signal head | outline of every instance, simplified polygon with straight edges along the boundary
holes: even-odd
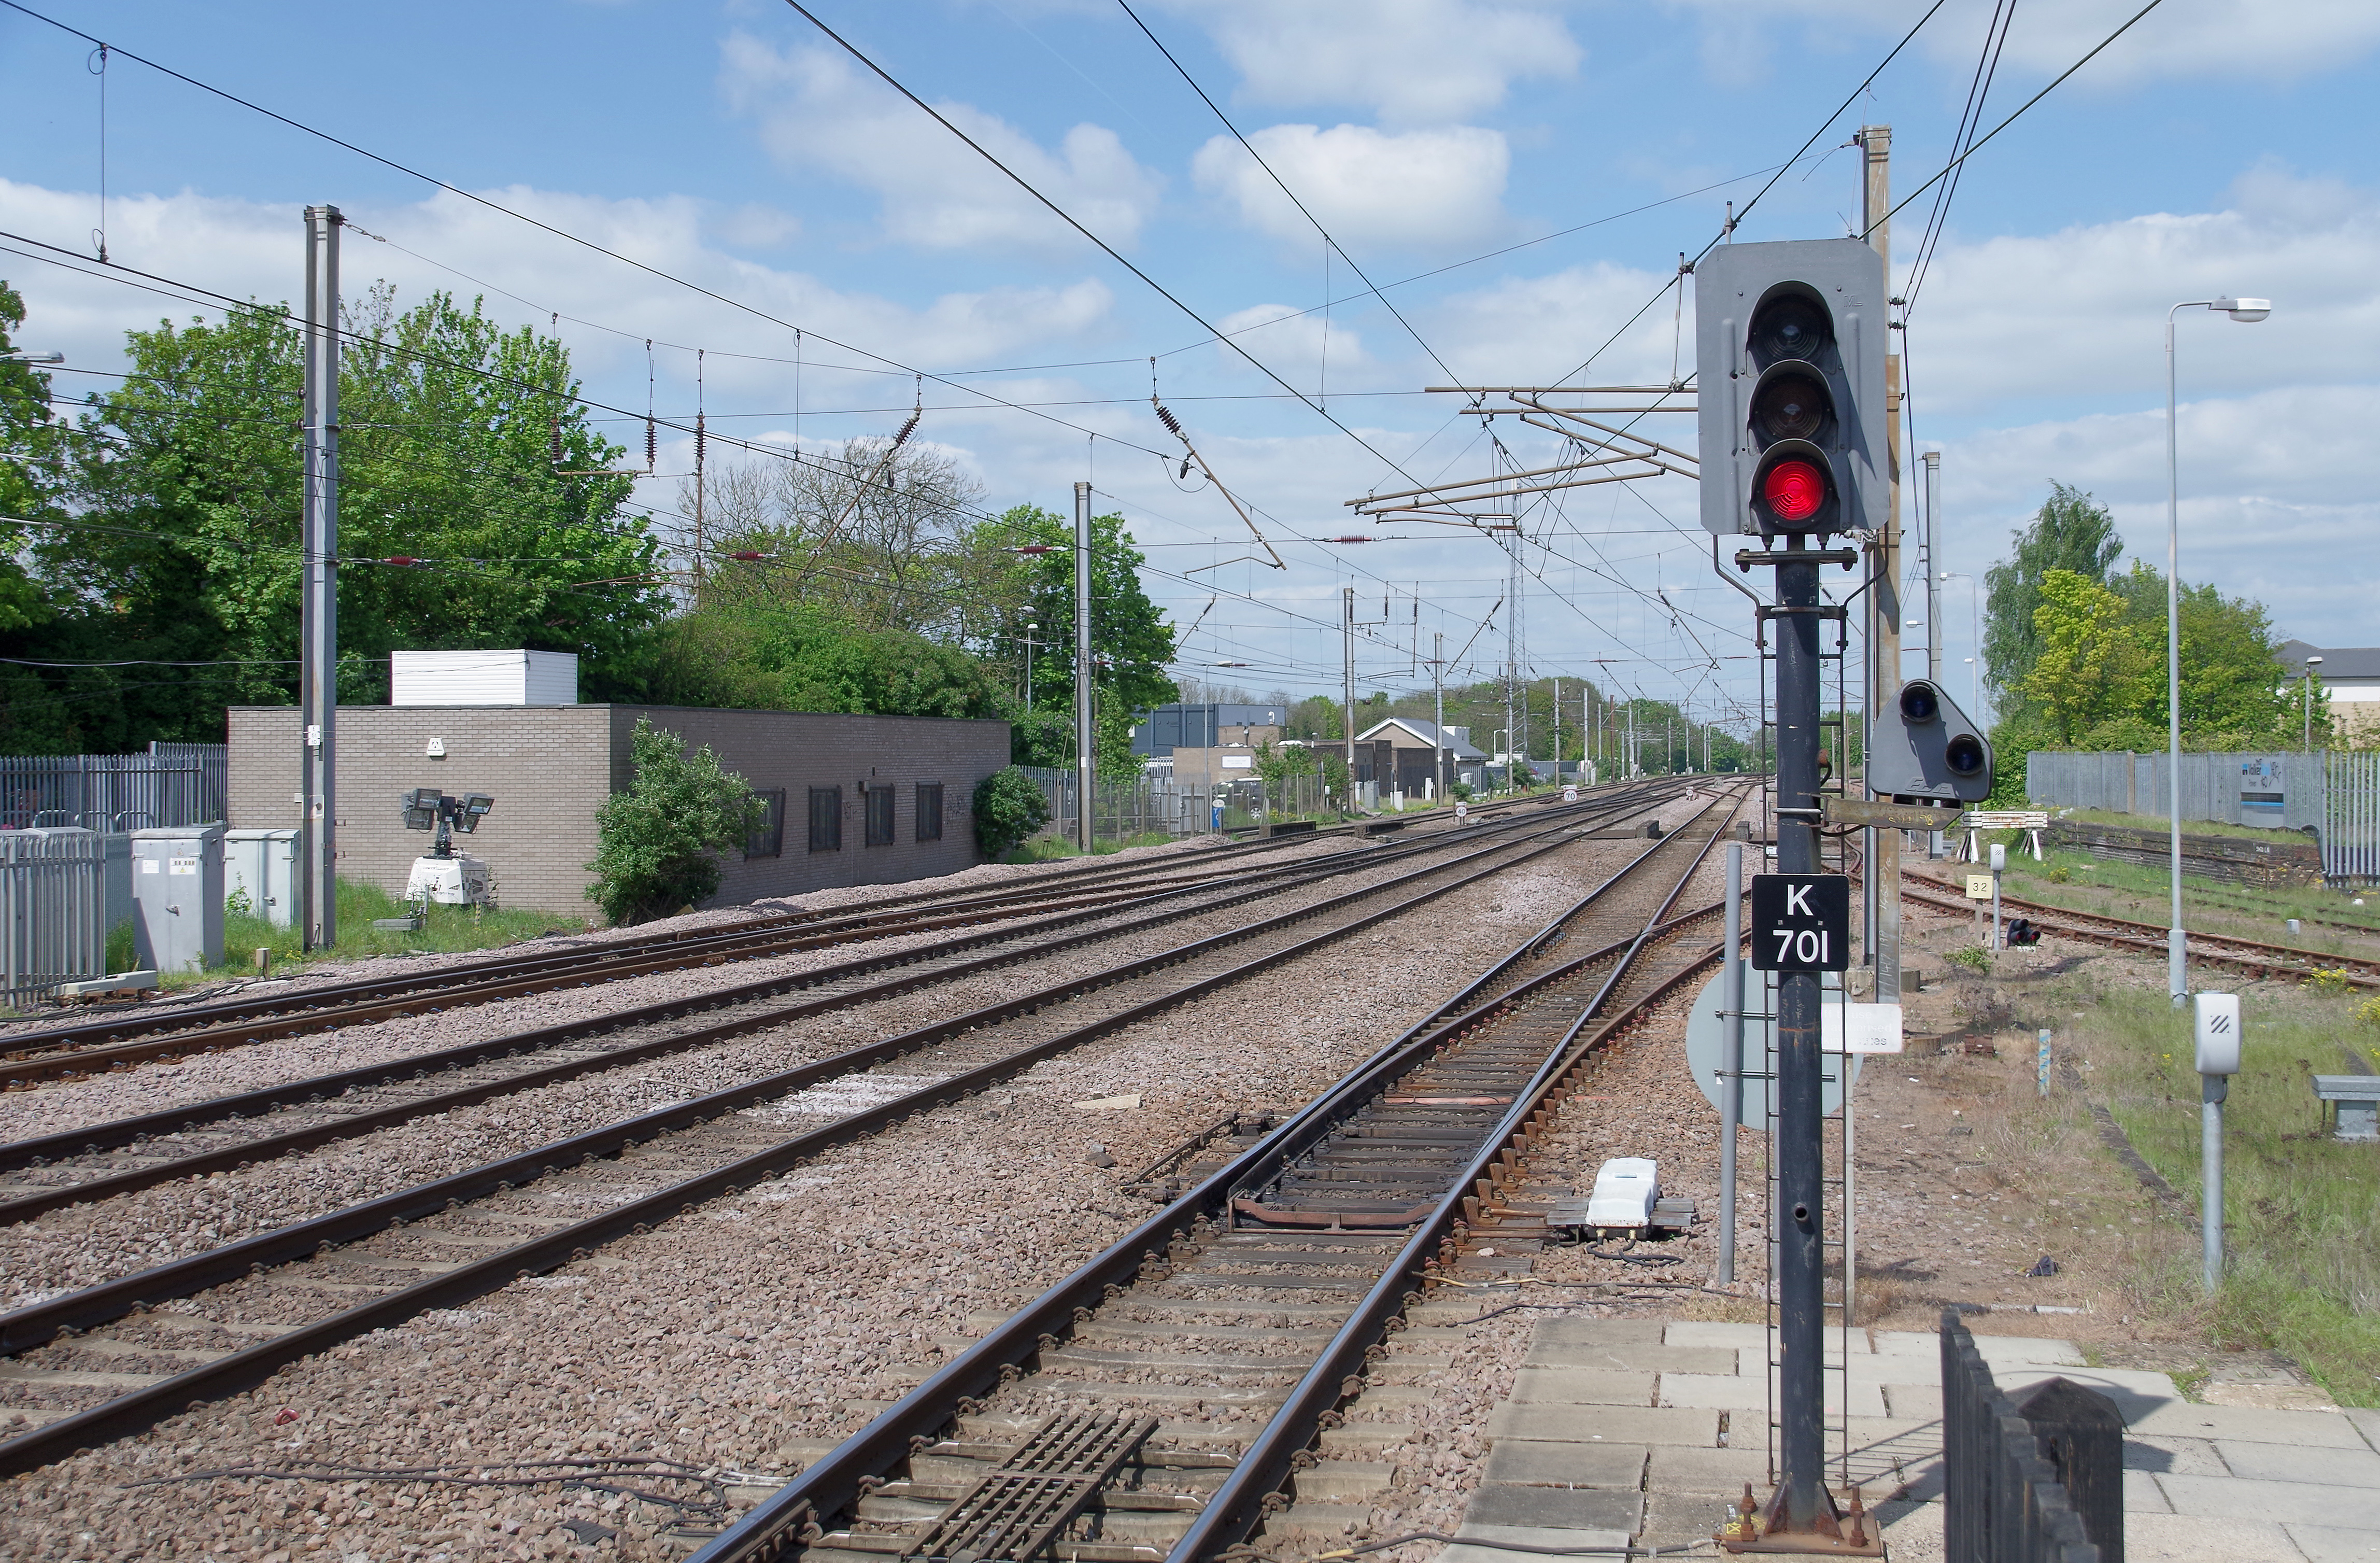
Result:
[[[1755,369],[1762,370],[1786,360],[1814,361],[1835,341],[1830,314],[1817,299],[1801,291],[1785,291],[1764,300],[1751,320],[1746,347]]]
[[[1805,442],[1790,442],[1773,451],[1762,468],[1756,484],[1754,509],[1767,532],[1798,532],[1832,530],[1838,510],[1832,479],[1825,457]]]
[[[1944,759],[1952,773],[1962,780],[1977,776],[1985,773],[1989,762],[1989,757],[1982,741],[1975,735],[1963,733],[1952,737],[1945,747]]]
[[[1900,706],[1903,718],[1912,725],[1931,723],[1938,719],[1940,709],[1940,692],[1930,683],[1925,680],[1912,680],[1904,685],[1900,695]]]

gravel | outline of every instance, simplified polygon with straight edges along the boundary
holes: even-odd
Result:
[[[1584,844],[1440,899],[1421,914],[1365,932],[1190,1008],[1137,1025],[1042,1064],[1006,1088],[824,1156],[801,1171],[461,1308],[428,1314],[283,1371],[263,1387],[0,1487],[0,1535],[22,1557],[149,1556],[152,1537],[273,1558],[292,1549],[380,1557],[597,1556],[561,1523],[587,1518],[621,1532],[601,1557],[670,1557],[652,1535],[658,1510],[540,1492],[496,1498],[482,1491],[216,1481],[115,1492],[122,1482],[246,1460],[303,1456],[384,1463],[630,1453],[732,1465],[773,1482],[820,1441],[846,1434],[967,1334],[970,1313],[1011,1309],[1148,1214],[1119,1184],[1144,1162],[1233,1111],[1294,1106],[1508,949],[1631,851],[1623,843]],[[251,1281],[160,1312],[182,1317],[288,1317],[265,1283]],[[518,1191],[503,1203],[520,1214],[563,1214],[594,1191],[567,1174]],[[607,1092],[689,1090],[695,1070],[726,1067],[707,1056],[600,1087]],[[115,1229],[188,1222],[199,1211],[115,1212]],[[337,1168],[345,1201],[376,1171],[359,1146]],[[251,1195],[205,1212],[220,1229],[237,1226]],[[1089,1111],[1075,1104],[1138,1093],[1140,1108]],[[446,1134],[484,1133],[490,1153],[507,1126],[448,1124]],[[1040,981],[1039,968],[978,980],[988,986]],[[801,1040],[815,1054],[832,1027],[813,1022]],[[59,1244],[42,1262],[70,1269],[72,1244]],[[1115,1153],[1113,1168],[1085,1160],[1092,1143]],[[922,1072],[914,1057],[872,1076]],[[517,1099],[483,1112],[534,1115]],[[330,1157],[302,1163],[330,1178]]]

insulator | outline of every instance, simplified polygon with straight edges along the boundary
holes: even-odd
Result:
[[[558,415],[552,420],[551,448],[551,457],[552,464],[558,467],[564,458],[563,445],[562,421]]]
[[[647,463],[649,471],[652,470],[657,463],[657,424],[655,419],[649,413],[646,434]]]
[[[921,414],[914,413],[902,427],[893,441],[893,447],[897,448],[904,445],[920,421]]]
[[[1186,444],[1186,438],[1176,418],[1162,403],[1156,404],[1156,411],[1161,421],[1169,431],[1184,439]]]
[[[695,459],[697,467],[700,468],[704,464],[707,448],[707,439],[704,415],[698,411],[695,439]]]

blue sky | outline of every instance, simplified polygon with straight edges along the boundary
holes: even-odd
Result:
[[[1652,299],[1586,378],[1664,380],[1693,305],[1661,294],[1672,273],[1822,122],[1925,9],[1896,0],[1682,0],[1649,5],[1471,0],[1148,0],[1139,14],[1376,282],[1386,285],[1408,331],[1322,245],[1114,0],[820,0],[812,9],[1298,390],[1326,403],[1362,444],[1284,394],[777,3],[349,6],[45,2],[38,12],[803,327],[798,397],[793,332],[541,233],[118,58],[107,69],[106,226],[114,260],[241,297],[294,298],[300,285],[298,209],[327,200],[390,247],[349,236],[347,283],[481,290],[504,317],[558,325],[601,400],[642,409],[650,337],[661,410],[690,413],[697,346],[712,428],[771,443],[827,439],[897,427],[919,367],[1039,412],[929,385],[920,430],[978,474],[988,509],[1028,500],[1060,510],[1086,474],[1150,547],[1153,591],[1184,624],[1205,614],[1181,670],[1263,691],[1336,690],[1338,588],[1398,622],[1462,644],[1505,588],[1505,557],[1489,540],[1349,522],[1345,498],[1488,470],[1479,426],[1427,384],[1543,382],[1570,371]],[[2362,3],[2168,0],[1969,165],[1907,332],[1918,445],[1945,450],[1944,566],[1979,574],[2056,478],[2111,503],[2130,543],[2162,557],[2162,312],[2170,301],[2232,290],[2275,298],[2273,320],[2251,328],[2200,314],[2182,326],[2184,574],[2265,600],[2283,630],[2327,644],[2372,644],[2374,503],[2361,457],[2380,408],[2380,216],[2371,130],[2380,12]],[[1591,672],[1718,714],[1752,693],[1743,599],[1711,579],[1690,483],[1580,493],[1527,520],[1526,664],[1539,676]],[[1991,0],[1948,0],[1905,52],[1759,203],[1739,239],[1836,237],[1856,212],[1858,122],[1891,124],[1899,191],[1939,167],[1966,93]],[[79,250],[100,223],[100,86],[86,43],[0,10],[12,129],[0,163],[0,228]],[[117,285],[0,254],[31,307],[25,340],[111,368],[123,333],[169,306]],[[1995,124],[2139,7],[2075,0],[2016,11],[1985,116]],[[1153,454],[1172,443],[1147,407],[1152,353],[1165,397],[1291,565],[1182,574],[1245,551],[1220,496],[1173,483]],[[1358,654],[1363,687],[1411,687],[1410,656],[1382,637]],[[1969,638],[1964,583],[1953,582],[1943,614],[1954,690]],[[1514,458],[1541,465],[1551,439],[1499,420]],[[1900,287],[1928,203],[1895,224]],[[1471,652],[1480,673],[1502,657],[1502,617]],[[1352,532],[1403,538],[1354,546],[1297,541]]]

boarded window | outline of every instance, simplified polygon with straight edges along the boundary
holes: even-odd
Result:
[[[943,788],[941,784],[919,784],[917,788],[914,839],[918,842],[939,841],[942,836],[942,800]]]
[[[842,789],[836,787],[808,788],[809,812],[809,850],[813,852],[839,850],[841,847]]]
[[[784,788],[755,789],[754,796],[764,804],[765,813],[747,836],[744,850],[745,859],[781,857],[787,795]]]
[[[893,845],[895,838],[895,790],[892,786],[871,786],[866,788],[866,843],[870,848]]]

